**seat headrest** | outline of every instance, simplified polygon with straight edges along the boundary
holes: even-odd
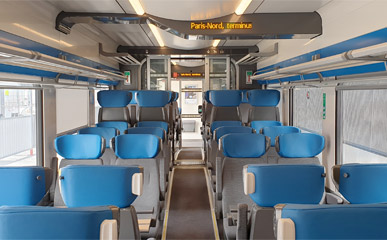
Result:
[[[204,98],[207,103],[211,103],[210,100],[210,92],[212,91],[209,90],[204,93]]]
[[[265,154],[267,147],[266,137],[260,134],[250,133],[233,133],[222,136],[219,141],[221,145],[220,147],[223,151],[224,156],[232,158],[258,158]]]
[[[356,204],[379,203],[387,203],[387,164],[343,164],[340,169],[340,173],[339,190],[342,195],[351,203]]]
[[[272,207],[277,204],[282,203],[317,204],[320,202],[323,196],[324,190],[324,184],[325,180],[324,167],[320,165],[310,165],[304,164],[300,165],[260,164],[255,165],[249,165],[243,169],[243,174],[245,194],[249,194],[251,198],[258,206],[265,207]]]
[[[136,94],[136,100],[139,106],[142,107],[163,107],[170,102],[170,93],[166,91],[146,90],[148,91],[138,91]]]
[[[179,93],[178,92],[174,92],[174,101],[177,101],[179,97]]]
[[[316,205],[297,205],[289,204],[284,207],[281,212],[281,216],[282,220],[287,219],[291,219],[295,228],[297,239],[387,239],[387,228],[385,228],[383,224],[387,221],[387,204],[364,204]]]
[[[55,138],[55,149],[59,155],[66,159],[99,159],[103,153],[105,145],[104,140],[101,136],[92,134],[83,134],[79,135],[66,135]]]
[[[103,127],[114,128],[118,130],[119,132],[119,134],[123,134],[125,130],[129,128],[129,124],[127,122],[119,121],[103,121],[105,122],[100,122],[95,125],[98,127]]]
[[[212,90],[210,93],[210,101],[214,106],[219,107],[235,107],[239,106],[242,100],[242,93],[238,90]]]
[[[98,135],[104,138],[105,140],[105,144],[106,148],[110,148],[110,140],[116,136],[118,135],[118,131],[116,128],[110,127],[89,127],[87,128],[79,129],[78,134],[93,134]]]
[[[300,129],[297,128],[292,126],[273,126],[269,127],[264,127],[261,129],[261,133],[266,136],[270,137],[271,141],[271,146],[274,147],[275,145],[275,141],[276,137],[283,134],[294,133],[300,133]]]
[[[164,129],[159,127],[137,127],[135,128],[130,128],[126,130],[126,134],[151,134],[155,135],[164,141],[166,137],[166,133]]]
[[[61,168],[60,181],[61,193],[65,204],[69,207],[101,206],[112,205],[122,208],[129,207],[137,197],[133,192],[132,186],[136,186],[136,184],[132,184],[133,175],[140,172],[139,167],[129,166],[103,166],[72,165]]]
[[[132,93],[128,91],[120,90],[102,90],[97,93],[98,104],[99,103],[101,107],[116,107],[114,108],[122,107],[126,107],[130,102],[132,97]]]
[[[242,126],[242,122],[238,121],[215,121],[213,122],[212,122],[210,130],[211,130],[211,133],[215,130],[220,127],[229,126]]]
[[[248,103],[253,106],[258,107],[273,107],[277,106],[280,100],[280,92],[277,90],[251,90],[247,92],[248,94]]]
[[[173,97],[173,92],[171,91],[167,91],[169,95],[169,99],[168,103],[169,103],[173,102],[174,96]]]
[[[159,121],[142,121],[137,123],[137,127],[159,127],[163,129],[167,132],[168,132],[168,124],[167,122]]]
[[[252,128],[254,128],[258,133],[260,132],[262,128],[266,127],[277,126],[282,126],[282,123],[278,121],[252,121],[250,124]]]
[[[242,99],[241,103],[248,103],[247,92],[249,90],[241,90],[242,94]]]
[[[323,136],[315,134],[309,133],[288,133],[290,134],[280,135],[276,140],[276,148],[278,153],[281,157],[288,158],[308,158],[315,157],[323,151],[325,144],[325,140]]]
[[[131,92],[132,96],[131,100],[129,104],[135,105],[136,104],[137,104],[135,96],[138,91],[134,90],[132,90],[128,92]]]
[[[214,133],[216,142],[218,142],[221,137],[227,134],[232,133],[253,133],[254,131],[254,129],[250,127],[240,126],[223,126],[225,127],[220,127],[215,130]]]
[[[0,205],[16,206],[29,205],[35,205],[42,199],[45,194],[45,172],[43,167],[30,166],[32,167],[0,167]]]
[[[0,207],[0,221],[2,224],[2,228],[0,232],[0,239],[80,239],[99,239],[100,235],[100,227],[102,222],[107,219],[113,219],[112,212],[108,206],[98,207],[76,208],[62,208],[42,206],[16,207],[2,206],[4,207]]]
[[[160,148],[160,140],[157,136],[150,134],[127,134],[123,135],[115,137],[115,152],[118,157],[122,159],[141,159],[152,158],[156,157],[159,152]]]

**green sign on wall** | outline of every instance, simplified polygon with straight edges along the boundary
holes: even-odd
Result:
[[[326,119],[326,93],[323,93],[323,117],[322,115],[323,119]]]

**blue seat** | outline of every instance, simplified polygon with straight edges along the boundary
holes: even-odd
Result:
[[[119,134],[124,134],[125,130],[129,128],[130,126],[127,122],[115,121],[108,121],[104,122],[100,122],[95,125],[98,127],[114,128],[117,129],[119,132]]]
[[[104,152],[105,148],[105,142],[104,138],[98,135],[90,134],[79,134],[77,135],[66,135],[59,137],[55,139],[55,148],[58,154],[63,158],[60,162],[59,169],[69,165],[103,165],[103,162],[101,158]],[[55,188],[54,206],[63,206],[65,205],[61,196],[59,186],[58,180]]]
[[[220,127],[231,126],[242,126],[242,122],[240,121],[214,121],[211,125],[211,133],[213,133],[213,131]]]
[[[104,220],[114,221],[112,211],[109,207],[72,208],[64,208],[42,207],[35,206],[25,207],[13,207],[6,206],[0,207],[0,219],[1,225],[0,230],[0,239],[100,239],[100,231],[104,229],[103,225],[109,222]]]
[[[315,134],[309,133],[291,133],[278,136],[276,143],[276,149],[281,158],[278,159],[279,163],[294,162],[303,163],[312,163],[321,164],[316,156],[322,152],[325,146],[325,140],[323,136]]]
[[[162,147],[161,139],[152,134],[126,134],[115,137],[115,152],[118,157],[116,164],[122,166],[139,166],[143,167],[144,181],[144,189],[143,194],[136,199],[133,204],[139,218],[154,219],[156,223],[156,227],[151,227],[150,232],[141,236],[144,238],[155,237],[159,228],[161,225],[159,218],[161,209],[160,202],[161,197],[160,188],[160,174],[158,156]]]
[[[132,93],[124,90],[104,90],[97,93],[97,100],[101,107],[98,114],[98,122],[109,121],[119,121],[123,122],[130,123],[130,114],[127,106],[130,102],[132,97]]]
[[[168,124],[167,122],[159,121],[145,121],[143,122],[138,122],[136,126],[137,127],[156,127],[164,129],[168,134],[169,130]]]
[[[114,152],[111,148],[110,144],[112,139],[116,136],[117,136],[119,131],[115,128],[107,127],[89,127],[87,128],[79,129],[78,134],[93,134],[98,135],[104,138],[105,140],[105,150],[102,156],[101,157],[102,160],[104,165],[113,165],[116,159]]]
[[[159,161],[160,167],[159,165],[160,171],[160,187],[163,195],[167,189],[167,181],[169,174],[169,170],[171,166],[172,168],[172,162],[171,158],[172,152],[171,143],[167,138],[165,130],[161,128],[157,127],[138,127],[136,128],[132,128],[128,129],[126,133],[129,134],[152,134],[158,137],[162,140],[162,156],[160,156]]]
[[[141,173],[139,167],[106,166],[69,165],[61,169],[60,178],[61,193],[66,206],[71,207],[69,208],[75,207],[98,206],[111,205],[123,208],[129,207],[134,201],[140,193],[135,192],[132,186],[136,186],[135,178],[137,173]]]
[[[252,121],[250,124],[251,127],[255,129],[258,133],[260,133],[262,128],[266,127],[277,126],[282,126],[282,123],[278,121]]]
[[[138,122],[147,121],[158,121],[169,122],[167,106],[171,99],[171,94],[166,91],[159,91],[150,90],[146,91],[138,91],[135,96],[137,103],[139,107],[138,116]]]
[[[247,92],[247,96],[249,104],[251,105],[248,120],[248,122],[257,121],[280,121],[279,110],[277,106],[280,100],[280,92],[277,90],[261,90],[255,89],[257,90],[251,90]]]
[[[387,204],[370,204],[348,205],[309,205],[287,204],[284,206],[279,206],[278,209],[280,212],[277,225],[277,239],[387,239],[387,228],[385,228],[385,222],[387,222]]]
[[[42,167],[30,166],[32,167],[0,167],[0,206],[5,205],[11,206],[34,205],[38,204],[42,199],[46,192],[46,188],[45,169]]]
[[[253,239],[260,239],[264,238],[271,239],[275,239],[273,228],[274,206],[278,204],[296,203],[297,204],[318,204],[322,201],[324,194],[324,188],[325,178],[324,167],[320,165],[308,164],[297,165],[257,164],[259,165],[251,164],[243,168],[244,190],[245,194],[251,197],[255,204],[251,211],[250,223],[251,225],[250,232],[242,232],[243,229],[247,229],[247,226],[238,226],[239,231],[238,234]],[[244,216],[246,213],[241,212],[240,215]]]
[[[269,139],[262,135],[253,133],[231,133],[220,138],[220,149],[223,155],[222,159],[217,158],[216,167],[216,206],[218,217],[222,212],[223,218],[223,222],[227,239],[233,239],[236,235],[236,226],[229,224],[229,220],[235,211],[238,204],[247,204],[250,208],[250,210],[253,203],[251,199],[243,194],[243,183],[242,174],[243,166],[250,164],[266,163],[266,160],[262,158],[266,151],[270,143]]]
[[[209,98],[213,106],[211,114],[210,124],[215,121],[241,121],[241,116],[239,106],[242,100],[242,95],[241,91],[237,90],[211,90],[209,96],[210,94]]]
[[[387,178],[387,164],[346,164],[339,166],[336,170],[337,174],[332,174],[338,183],[337,187],[339,191],[345,198],[348,201],[352,204],[360,204],[383,203],[387,203],[387,188],[386,184]]]

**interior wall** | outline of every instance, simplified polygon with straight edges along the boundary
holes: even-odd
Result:
[[[138,90],[140,89],[139,82],[142,80],[146,81],[145,80],[145,78],[141,80],[140,65],[121,65],[120,69],[122,72],[126,71],[130,71],[131,79],[131,84],[128,85],[121,81],[120,82],[118,86],[116,86],[116,89],[129,90]]]
[[[60,32],[55,29],[55,20],[58,13],[62,10],[57,8],[48,1],[20,1],[6,0],[1,2],[0,13],[0,30],[8,32],[49,46],[58,49],[86,58],[93,61],[113,67],[118,69],[118,63],[104,57],[99,57],[98,43],[102,43],[105,51],[116,52],[117,45],[112,39],[100,32],[91,30],[82,24],[77,24],[72,28],[71,33],[67,35]],[[7,39],[0,39],[1,43],[7,44]]]
[[[279,54],[261,61],[257,65],[258,69],[313,51],[350,39],[378,30],[386,27],[387,17],[385,12],[387,8],[387,1],[381,0],[356,0],[352,1],[342,0],[333,0],[321,8],[317,11],[322,17],[323,34],[322,35],[311,40],[307,39],[281,40],[263,40],[258,45],[260,49],[264,49],[274,45],[275,41],[279,43]]]
[[[246,81],[246,71],[251,71],[254,73],[256,70],[256,65],[252,64],[253,65],[239,65],[239,89],[243,90],[244,89],[261,89],[262,86],[256,81],[252,81],[252,84],[247,84]]]

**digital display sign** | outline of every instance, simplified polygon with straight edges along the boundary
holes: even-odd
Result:
[[[225,30],[225,29],[229,30],[236,29],[234,30],[245,29],[250,29],[254,28],[252,22],[191,22],[190,25],[190,29],[193,30]]]

